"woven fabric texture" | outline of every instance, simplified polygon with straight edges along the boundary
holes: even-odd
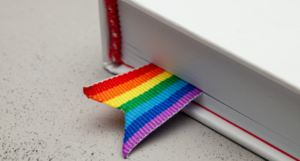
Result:
[[[123,111],[125,115],[125,129],[123,145],[123,154],[126,159],[132,149],[144,138],[164,122],[179,111],[202,92],[199,89],[182,80],[175,76],[152,64],[147,65],[132,71],[95,84],[89,87],[84,87],[84,93],[87,97],[106,104]]]
[[[111,42],[110,47],[109,58],[116,62],[121,63],[123,63],[121,59],[121,34],[119,24],[118,15],[117,4],[116,0],[105,0],[106,4],[108,19],[109,26],[110,28],[110,32]]]

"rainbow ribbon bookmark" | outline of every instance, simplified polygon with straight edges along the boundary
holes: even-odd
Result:
[[[197,88],[153,64],[150,64],[124,74],[113,77],[88,87],[83,87],[84,94],[88,97],[123,111],[125,115],[125,131],[123,145],[123,149],[122,147],[124,157],[126,158],[132,149],[143,139],[150,133],[171,117],[181,110],[186,105],[196,97],[201,94],[201,90]]]

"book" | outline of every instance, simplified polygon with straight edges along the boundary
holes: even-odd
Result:
[[[151,62],[203,90],[205,94],[195,100],[195,104],[182,110],[196,119],[201,120],[218,131],[245,146],[251,150],[270,160],[296,160],[300,158],[300,73],[297,71],[300,67],[298,62],[300,47],[297,43],[300,39],[300,14],[298,10],[299,2],[273,1],[269,0],[262,2],[257,0],[251,1],[239,1],[235,0],[225,1],[218,0],[212,1],[194,1],[190,0],[173,3],[155,0],[150,1],[142,0],[118,0],[117,4],[119,16],[119,23],[122,35],[122,61],[130,66],[137,67],[147,64]],[[108,29],[106,16],[104,11],[101,15],[101,31],[104,50],[104,54],[108,52],[108,43]],[[206,108],[208,113],[215,117],[207,118],[203,121],[204,116],[198,111],[202,108],[198,104]],[[245,132],[238,135],[230,133],[230,128]],[[216,117],[221,118],[227,126],[220,127]],[[102,3],[100,10],[106,10]],[[255,141],[249,139],[250,134]],[[265,149],[263,145],[267,145]]]

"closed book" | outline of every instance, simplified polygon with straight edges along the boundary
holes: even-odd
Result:
[[[296,160],[300,158],[300,71],[300,54],[300,9],[300,1],[289,1],[271,0],[261,1],[257,0],[245,1],[232,0],[226,1],[217,0],[209,1],[202,0],[198,1],[191,0],[181,1],[151,0],[118,0],[117,4],[120,28],[122,35],[122,42],[121,58],[124,63],[134,67],[138,67],[151,62],[194,85],[205,92],[183,111],[204,123],[266,158],[272,160]],[[101,14],[101,30],[104,54],[108,53],[108,27],[104,10]],[[100,11],[106,9],[100,0]]]

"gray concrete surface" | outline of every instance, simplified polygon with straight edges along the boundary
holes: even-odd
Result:
[[[121,148],[123,138],[124,118],[122,112],[118,110],[88,99],[82,94],[82,87],[104,79],[112,75],[102,69],[97,1],[67,0],[27,0],[0,0],[0,157],[0,161],[13,160],[39,161],[46,160],[50,161],[63,160],[94,160],[107,161],[124,160],[122,155]],[[217,161],[226,160],[249,160],[258,161],[263,159],[196,121],[183,114],[179,113],[149,136],[133,150],[128,160],[137,161],[142,160],[146,161],[163,160],[181,161],[186,160],[213,160]]]

